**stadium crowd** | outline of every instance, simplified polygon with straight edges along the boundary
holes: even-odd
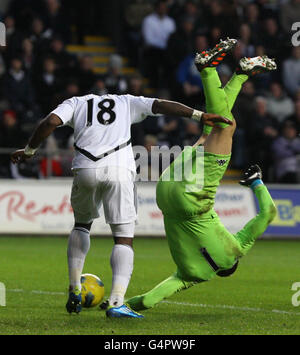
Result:
[[[101,94],[109,92],[118,94],[149,95],[143,79],[147,77],[152,96],[175,100],[199,109],[205,110],[203,90],[200,76],[193,63],[194,53],[214,46],[221,38],[231,37],[240,39],[234,51],[218,69],[221,80],[224,86],[234,72],[240,58],[265,55],[276,58],[279,70],[250,78],[243,87],[233,111],[238,127],[235,136],[231,167],[241,169],[250,163],[257,162],[263,167],[265,180],[272,182],[299,183],[298,174],[300,147],[300,46],[292,46],[292,24],[300,20],[300,0],[161,0],[157,1],[138,0],[110,1],[121,8],[119,21],[115,22],[114,33],[110,34],[120,53],[111,56],[106,74],[99,76],[93,70],[94,62],[90,56],[77,57],[67,52],[66,45],[70,43],[82,43],[85,34],[110,35],[103,30],[95,13],[103,13],[107,2],[90,0],[89,11],[82,14],[80,2],[57,0],[0,0],[0,19],[6,26],[6,47],[0,47],[0,148],[22,147],[36,123],[66,98],[89,93]],[[149,150],[152,145],[182,146],[192,144],[201,133],[202,127],[197,122],[171,117],[150,118],[132,127],[133,145],[145,145]],[[1,153],[0,158],[0,177],[46,176],[49,163],[43,158],[39,164],[29,163],[17,170],[10,165],[8,154]],[[61,148],[72,151],[72,129],[65,127],[56,130],[54,137],[48,140],[46,149]],[[51,162],[52,173],[56,176],[69,175],[70,159],[67,155],[54,157]],[[122,56],[126,56],[139,74],[125,76],[121,74]]]

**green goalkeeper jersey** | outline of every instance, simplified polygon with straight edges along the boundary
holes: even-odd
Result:
[[[231,155],[221,155],[205,152],[202,145],[197,147],[186,147],[182,152],[162,174],[156,188],[156,192],[157,204],[165,216],[171,216],[184,219],[205,214],[213,208],[217,188],[227,168]]]

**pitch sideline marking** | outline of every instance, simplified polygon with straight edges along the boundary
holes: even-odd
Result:
[[[227,309],[243,311],[267,313],[283,314],[290,315],[295,315],[300,316],[300,312],[294,312],[279,310],[273,309],[275,310],[269,310],[258,308],[247,307],[243,307],[228,305],[222,305],[216,304],[218,305],[200,304],[194,304],[185,302],[169,301],[162,301],[161,303],[192,307],[206,308],[219,309]],[[34,290],[28,291],[21,289],[7,289],[6,292],[24,293],[28,292],[33,294],[50,295],[65,295],[68,293],[64,292],[55,292],[38,290]]]

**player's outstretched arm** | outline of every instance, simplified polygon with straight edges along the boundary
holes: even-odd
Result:
[[[40,145],[57,127],[63,124],[62,120],[55,114],[52,113],[42,120],[36,128],[28,143],[24,149],[20,149],[16,151],[11,154],[11,161],[14,163],[18,163],[23,161],[33,156]]]
[[[214,126],[215,123],[222,122],[227,124],[232,125],[232,121],[226,118],[216,114],[205,113],[201,111],[195,110],[183,104],[177,102],[165,100],[155,100],[152,107],[153,114],[162,114],[172,116],[188,117],[194,119],[198,121],[202,120],[204,124],[210,126]]]

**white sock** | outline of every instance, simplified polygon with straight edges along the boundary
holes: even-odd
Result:
[[[120,307],[124,302],[124,298],[131,276],[133,269],[133,265],[134,253],[132,248],[128,245],[120,244],[116,244],[113,248],[110,261],[113,273],[111,295],[110,293],[109,303],[111,306]]]
[[[90,234],[88,230],[84,228],[80,227],[75,227],[72,231],[69,237],[68,244],[68,248],[67,252],[68,260],[69,275],[70,287],[74,290],[75,288],[81,290],[81,286],[80,279],[82,272],[86,256],[90,246]]]

